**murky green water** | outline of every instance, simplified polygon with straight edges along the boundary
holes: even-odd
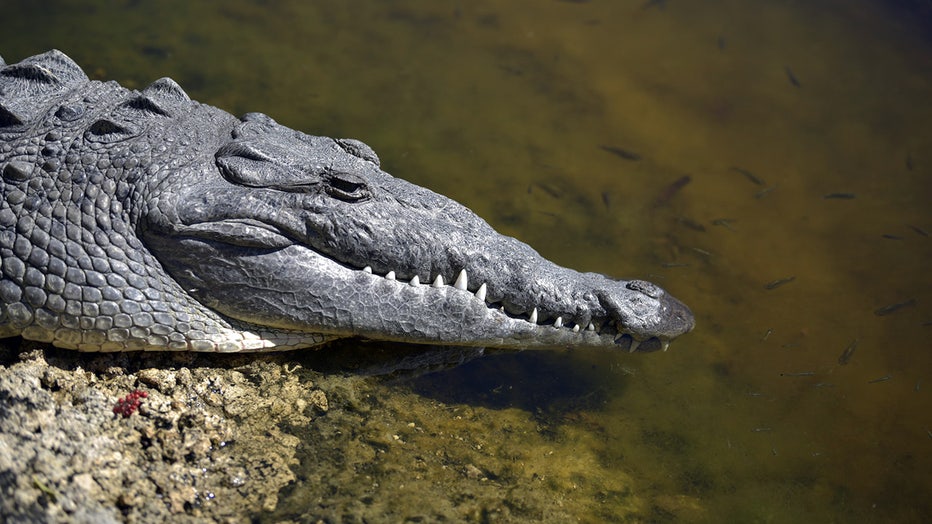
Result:
[[[572,515],[587,523],[606,519],[759,522],[915,522],[932,520],[932,344],[932,277],[928,270],[932,246],[932,45],[917,13],[884,8],[881,1],[580,1],[444,2],[410,0],[391,2],[5,2],[0,52],[9,62],[57,46],[94,75],[138,88],[163,75],[175,78],[195,98],[237,113],[259,110],[308,133],[361,138],[374,147],[389,172],[458,199],[505,232],[527,241],[549,258],[574,268],[656,280],[692,307],[700,324],[665,354],[533,353],[495,355],[418,379],[383,385],[381,395],[420,399],[411,427],[467,435],[507,426],[478,469],[499,471],[492,483],[535,483],[559,495]],[[385,482],[365,495],[431,506],[402,484]],[[282,504],[301,505],[301,484],[287,494]],[[856,340],[856,348],[844,364],[839,359]],[[887,315],[880,308],[905,303]]]

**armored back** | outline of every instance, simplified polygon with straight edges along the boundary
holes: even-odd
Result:
[[[193,118],[190,113],[220,113],[194,102],[170,79],[160,79],[141,92],[129,90],[114,82],[91,81],[76,63],[55,49],[11,65],[0,64],[0,195],[0,337],[17,335],[70,348],[99,350],[155,347],[185,349],[192,337],[200,342],[227,329],[226,322],[185,296],[137,237],[135,218],[145,211],[147,192],[164,181],[162,177],[191,161],[196,143],[189,137],[205,135],[192,122],[204,121],[210,129],[211,118]],[[195,330],[208,333],[191,337],[180,332],[192,328],[191,318],[200,319]],[[214,125],[216,135],[229,137],[229,130]],[[204,156],[212,161],[212,146],[207,144]]]
[[[53,50],[8,66],[0,58],[0,126],[0,132],[7,132],[22,129],[43,116],[48,107],[64,93],[87,83],[89,79],[80,67],[68,57],[59,51]]]

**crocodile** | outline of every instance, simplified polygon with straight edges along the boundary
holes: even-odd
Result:
[[[163,77],[142,90],[129,90],[115,82],[91,80],[65,53],[54,50],[9,65],[0,58],[0,255],[0,338],[17,336],[78,351],[178,351],[247,352],[316,347],[346,337],[438,345],[514,348],[613,348],[633,352],[665,350],[672,339],[693,329],[695,319],[687,306],[653,283],[574,271],[550,262],[524,243],[501,234],[463,205],[382,171],[377,153],[361,141],[313,136],[285,127],[263,113],[249,113],[238,118],[220,109],[193,101],[175,81]]]

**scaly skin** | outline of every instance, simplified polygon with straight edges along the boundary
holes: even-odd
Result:
[[[255,351],[309,347],[347,336],[418,343],[520,348],[576,346],[653,351],[694,327],[689,309],[656,285],[642,281],[624,281],[556,266],[522,242],[499,234],[468,209],[447,198],[384,173],[373,150],[356,140],[315,137],[281,126],[264,114],[252,113],[238,119],[217,108],[194,102],[171,79],[162,79],[140,92],[88,79],[81,69],[62,53],[53,51],[7,66],[0,59],[0,171],[3,187],[0,214],[0,253],[2,257],[0,336],[18,336],[84,351],[156,350]]]

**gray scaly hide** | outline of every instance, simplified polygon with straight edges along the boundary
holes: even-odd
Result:
[[[655,351],[694,326],[690,310],[655,284],[574,271],[548,262],[527,245],[498,233],[463,205],[381,171],[377,155],[361,141],[311,136],[280,125],[264,114],[250,113],[238,119],[219,109],[192,101],[176,83],[164,77],[141,91],[130,91],[113,82],[91,81],[73,61],[55,50],[12,64],[0,63],[0,169],[3,197],[0,206],[0,336],[17,336],[84,351],[158,350],[253,351],[309,347],[347,335],[416,343],[502,347],[611,347],[632,351]]]

